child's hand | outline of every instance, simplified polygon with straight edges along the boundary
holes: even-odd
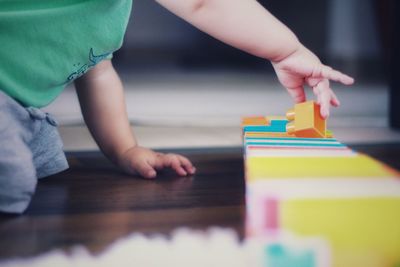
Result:
[[[302,45],[298,50],[285,58],[279,61],[272,63],[280,82],[288,91],[296,103],[304,102],[306,98],[304,91],[304,85],[310,86],[317,97],[317,101],[321,106],[321,115],[325,118],[329,116],[329,111],[330,105],[337,107],[341,104],[330,87],[329,80],[335,81],[347,85],[351,85],[354,81],[354,79],[328,66],[322,64],[316,55],[315,55]]]
[[[165,168],[170,168],[174,170],[177,174],[183,176],[187,175],[191,175],[195,173],[195,169],[192,164],[187,158],[180,155],[168,153],[169,154],[158,153],[146,148],[135,146],[126,151],[120,158],[119,163],[123,170],[130,174],[138,174],[146,178],[155,178],[157,174],[157,171],[161,170]]]

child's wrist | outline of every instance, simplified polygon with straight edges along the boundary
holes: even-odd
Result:
[[[138,144],[135,144],[130,146],[127,148],[119,150],[121,151],[116,151],[112,157],[111,156],[111,161],[115,163],[117,165],[121,167],[126,159],[126,155],[132,151],[133,150],[137,148],[139,148]]]
[[[305,48],[296,38],[296,42],[293,44],[292,44],[290,48],[286,49],[284,49],[282,53],[270,59],[271,63],[273,64],[277,64],[282,61],[288,58],[294,54],[298,53],[301,49]]]

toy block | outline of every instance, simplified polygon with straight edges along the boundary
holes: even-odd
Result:
[[[393,177],[398,177],[399,173],[391,168],[365,155],[357,154],[352,156],[312,157],[250,157],[246,159],[246,182],[250,182],[259,180],[290,179],[315,179],[325,179],[333,177],[337,180],[340,179],[349,179],[350,176],[353,179],[387,179]]]
[[[268,118],[264,116],[255,116],[253,117],[246,117],[242,119],[242,127],[245,126],[260,126],[265,125],[263,126],[270,125],[270,122]]]
[[[286,126],[286,130],[289,134],[293,134],[298,137],[321,138],[326,137],[326,121],[320,114],[320,105],[312,101],[301,103],[295,105],[294,109],[289,110],[286,114],[286,116],[289,122]]]
[[[316,263],[316,256],[314,251],[309,248],[296,247],[293,249],[286,245],[277,243],[273,243],[266,246],[265,251],[266,255],[265,260],[265,266],[277,266],[288,267],[292,266],[301,267],[312,267],[319,266]]]
[[[255,133],[264,133],[262,132],[271,133],[279,133],[285,135],[286,135],[286,127],[287,121],[285,117],[279,116],[255,116],[253,117],[249,117],[243,118],[242,123],[243,130],[244,134],[246,134],[250,132]]]
[[[249,126],[266,126],[279,125],[286,124],[287,122],[287,120],[285,116],[253,116],[251,117],[246,117],[242,119],[242,127]]]

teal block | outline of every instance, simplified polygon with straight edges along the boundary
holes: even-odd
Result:
[[[270,124],[271,125],[254,125],[244,126],[244,131],[247,132],[286,132],[286,124],[289,122],[286,120],[272,120]]]
[[[301,250],[293,250],[288,247],[281,244],[276,243],[276,244],[267,245],[265,249],[265,267],[315,267],[316,265],[315,253],[309,249]]]
[[[276,126],[245,126],[244,129],[245,132],[286,132],[286,127]]]
[[[282,125],[280,126],[284,125],[285,127],[288,122],[288,120],[271,120],[270,123],[271,126],[275,126]]]

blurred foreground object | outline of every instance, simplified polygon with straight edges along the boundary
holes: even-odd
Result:
[[[261,238],[279,236],[283,233],[288,233],[300,239],[314,238],[320,240],[319,245],[308,251],[311,264],[307,266],[347,266],[392,267],[400,265],[400,228],[398,224],[400,220],[400,176],[399,172],[372,158],[354,151],[334,138],[331,134],[325,135],[326,121],[318,120],[319,110],[317,105],[311,101],[294,106],[294,110],[288,112],[288,119],[295,119],[290,125],[286,117],[254,117],[244,118],[242,123],[244,148],[246,192],[246,232],[248,238]],[[302,262],[296,262],[293,266],[304,266]]]

